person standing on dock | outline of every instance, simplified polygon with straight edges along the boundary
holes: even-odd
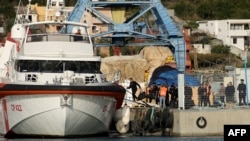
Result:
[[[129,89],[131,88],[132,90],[133,101],[135,102],[137,99],[136,93],[139,87],[140,90],[141,88],[141,87],[137,82],[132,79],[134,78],[129,78],[130,82],[129,87],[126,88]]]
[[[244,79],[241,79],[241,83],[239,84],[238,85],[237,89],[239,92],[239,106],[244,105],[242,104],[247,105],[246,102],[245,98],[246,96],[246,85],[244,83]]]
[[[230,82],[226,85],[228,86],[225,88],[226,101],[228,104],[227,103],[227,108],[231,108],[234,102],[234,98],[235,88],[232,84],[232,82]]]
[[[168,98],[167,94],[168,96],[168,87],[164,84],[162,84],[159,89],[159,98],[160,106],[161,108],[165,108],[166,106],[166,96]]]
[[[172,83],[170,87],[168,92],[170,96],[170,107],[174,108],[178,107],[177,106],[178,93],[177,86],[176,88],[174,83]]]
[[[194,107],[194,101],[193,103],[192,96],[193,92],[191,87],[190,87],[188,83],[186,83],[184,88],[185,102],[185,109],[188,109],[192,107],[193,105]]]
[[[211,90],[211,86],[208,81],[206,84],[205,90],[206,89],[205,101],[205,105],[203,106],[209,106],[210,108],[211,105],[210,100]]]
[[[201,107],[205,104],[205,102],[206,90],[203,83],[202,82],[198,88],[198,106]]]
[[[218,92],[220,97],[220,101],[224,104],[225,104],[225,88],[223,83],[220,83],[220,88],[219,86]]]
[[[147,87],[147,89],[146,94],[148,99],[147,102],[151,103],[153,99],[154,99],[157,92],[157,88],[156,83],[153,83]]]

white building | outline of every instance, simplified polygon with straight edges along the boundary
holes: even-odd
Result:
[[[211,54],[211,45],[205,44],[194,44],[192,45],[195,50],[196,48],[196,52],[199,54]]]
[[[197,22],[199,25],[198,29],[202,30],[207,33],[208,33],[214,37],[223,41],[224,45],[232,46],[231,47],[231,52],[232,52],[237,55],[243,56],[243,51],[247,48],[249,47],[250,42],[249,38],[250,34],[250,19],[231,19],[226,20],[219,20],[203,21],[199,21]]]

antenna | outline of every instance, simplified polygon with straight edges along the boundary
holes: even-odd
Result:
[[[29,22],[29,20],[28,16],[30,12],[31,4],[31,0],[28,0],[29,2],[26,15],[25,18],[25,22]]]
[[[14,24],[18,24],[16,23],[20,22],[18,18],[18,12],[22,3],[22,1],[20,0],[18,6],[18,7],[16,11],[16,15]]]

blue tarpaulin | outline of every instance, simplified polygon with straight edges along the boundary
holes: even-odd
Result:
[[[156,69],[155,69],[150,79],[149,85],[153,84],[151,83],[161,84],[165,84],[169,86],[170,86],[173,82],[176,87],[178,84],[178,74],[179,74],[183,73],[178,70],[169,66],[162,66]],[[185,74],[184,72],[184,83],[187,84],[187,82],[189,86],[198,86],[200,85],[200,81],[196,78],[188,74]]]

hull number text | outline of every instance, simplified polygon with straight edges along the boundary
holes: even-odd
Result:
[[[22,106],[19,104],[11,104],[11,110],[14,111],[22,111]]]

